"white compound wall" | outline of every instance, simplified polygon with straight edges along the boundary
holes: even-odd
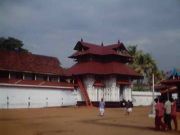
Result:
[[[152,104],[153,100],[153,93],[152,92],[148,92],[136,91],[132,91],[132,97],[133,105],[136,106],[148,106]],[[156,97],[162,95],[158,92],[155,92],[154,95]]]
[[[74,91],[70,90],[60,89],[46,88],[42,88],[24,87],[16,87],[0,86],[0,108],[34,108],[53,107],[68,106],[72,106],[76,105],[77,101],[76,102],[76,97],[74,93]]]

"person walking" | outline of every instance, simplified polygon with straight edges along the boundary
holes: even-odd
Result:
[[[167,127],[167,130],[172,130],[171,123],[171,101],[168,99],[167,99],[164,105],[165,112],[164,117],[164,121]]]
[[[132,106],[130,101],[128,100],[126,103],[126,114],[129,115],[130,113],[131,111],[132,113]]]
[[[100,116],[104,116],[105,108],[105,103],[102,97],[101,100],[99,103],[99,108]]]
[[[157,106],[156,106],[159,101],[158,102],[158,98],[155,98],[154,101],[153,106],[154,104],[155,114],[155,130],[159,130],[158,117],[158,113]]]
[[[176,132],[178,130],[178,126],[176,112],[176,102],[172,97],[171,99],[172,104],[171,107],[171,118],[173,121],[175,128]]]

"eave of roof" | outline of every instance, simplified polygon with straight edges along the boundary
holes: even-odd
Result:
[[[98,80],[96,80],[93,85],[93,86],[98,87],[105,87],[105,85],[102,81]]]
[[[164,80],[160,82],[162,83],[160,84],[173,85],[180,85],[180,80]]]
[[[25,87],[29,87],[44,88],[55,88],[60,89],[58,88],[62,89],[60,88],[67,89],[72,89],[70,90],[74,89],[74,85],[72,83],[62,82],[51,82],[39,80],[24,80],[18,79],[20,80],[16,79],[0,79],[0,86],[9,86],[14,87],[12,86],[16,87],[14,86]]]
[[[123,85],[131,85],[133,83],[129,81],[120,80],[116,82],[118,83],[116,84]]]
[[[121,75],[128,76],[134,78],[143,78],[143,76],[142,76],[126,65],[122,63],[116,62],[103,63],[92,61],[88,62],[78,63],[71,67],[67,72],[68,74],[73,75],[82,75],[87,74],[104,75],[112,75],[110,74]]]
[[[169,87],[165,89],[160,90],[159,92],[162,94],[169,93],[173,93],[178,91],[176,90],[178,90],[176,86],[173,86]]]

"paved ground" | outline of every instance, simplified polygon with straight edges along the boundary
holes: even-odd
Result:
[[[180,135],[180,131],[175,131],[168,132],[156,131],[154,129],[154,119],[147,117],[150,109],[147,107],[142,107],[134,108],[130,116],[125,115],[125,111],[119,108],[113,109],[108,108],[104,117],[98,116],[98,108],[90,108],[82,107],[80,108],[57,108],[35,109],[24,109],[0,110],[0,135],[121,135],[166,135]],[[180,130],[180,117],[178,118],[179,126],[179,130]]]

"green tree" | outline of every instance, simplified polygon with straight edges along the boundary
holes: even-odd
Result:
[[[17,51],[22,52],[28,52],[28,50],[23,48],[23,44],[24,45],[22,41],[18,39],[11,37],[6,38],[2,37],[0,37],[0,49],[3,50]]]
[[[133,46],[128,46],[127,48],[129,52],[133,57],[134,59],[132,63],[130,63],[130,66],[137,72],[144,76],[144,79],[142,83],[145,84],[147,84],[150,88],[152,81],[152,74],[156,75],[155,76],[155,81],[156,83],[164,78],[164,76],[163,72],[159,70],[155,61],[149,53],[145,53],[141,50],[137,50],[137,45]]]

